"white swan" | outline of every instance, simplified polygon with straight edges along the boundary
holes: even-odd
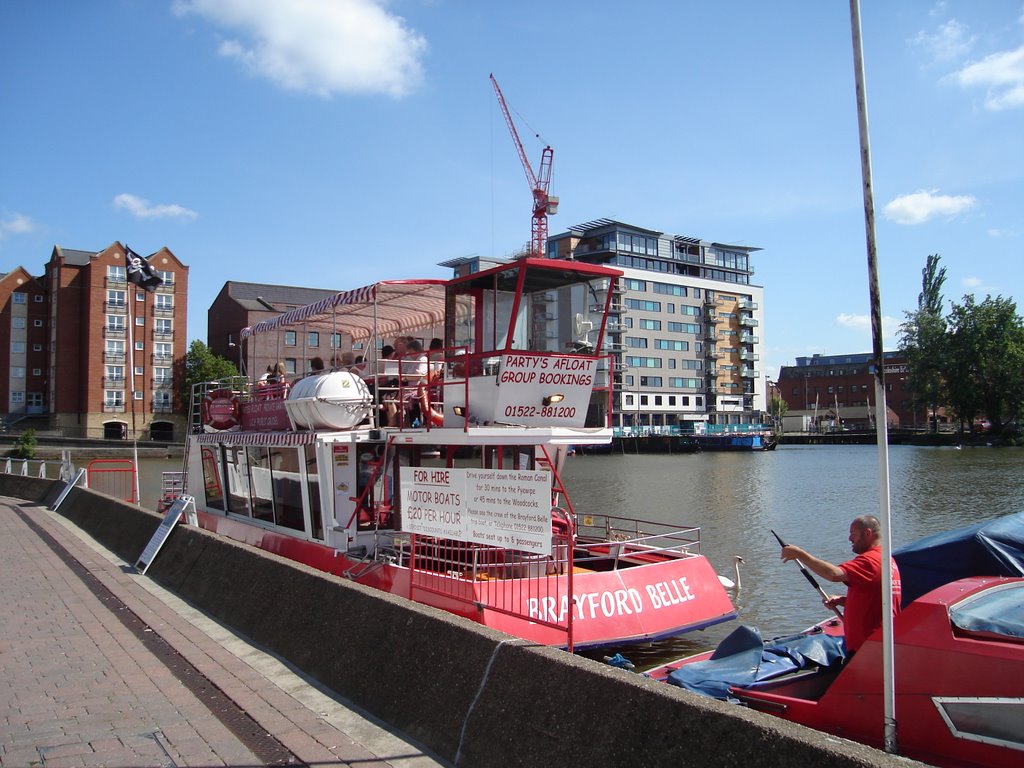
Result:
[[[734,589],[738,592],[741,588],[740,564],[746,563],[742,557],[734,554],[733,559],[735,581],[723,576],[718,575],[719,582],[727,589]]]

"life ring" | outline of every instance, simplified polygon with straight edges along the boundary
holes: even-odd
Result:
[[[204,428],[207,432],[223,431],[237,429],[240,424],[240,404],[238,394],[227,388],[222,388],[208,392],[201,403],[201,415]]]

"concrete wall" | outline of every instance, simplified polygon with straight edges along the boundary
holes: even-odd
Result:
[[[549,648],[530,645],[446,613],[365,588],[193,528],[177,526],[150,567],[148,575],[210,615],[269,648],[328,687],[457,764],[497,768],[511,765],[722,766],[751,765],[908,766],[911,762],[764,715],[703,698],[662,683]],[[62,503],[59,512],[130,563],[134,563],[160,521],[156,514],[77,488]],[[44,504],[56,496],[56,482],[0,474],[0,493]]]

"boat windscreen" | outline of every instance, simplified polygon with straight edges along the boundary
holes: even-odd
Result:
[[[992,590],[965,601],[951,609],[950,618],[954,627],[965,632],[999,636],[1015,641],[1024,641],[1024,584],[1013,585]]]

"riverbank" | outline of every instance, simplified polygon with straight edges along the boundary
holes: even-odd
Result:
[[[137,449],[139,458],[169,458],[182,459],[184,452],[184,443],[143,441],[136,444],[123,440],[107,440],[103,439],[38,436],[33,459],[60,459],[63,452],[68,451],[73,462],[95,458],[132,458]],[[17,444],[19,435],[0,435],[0,456],[8,457]]]

